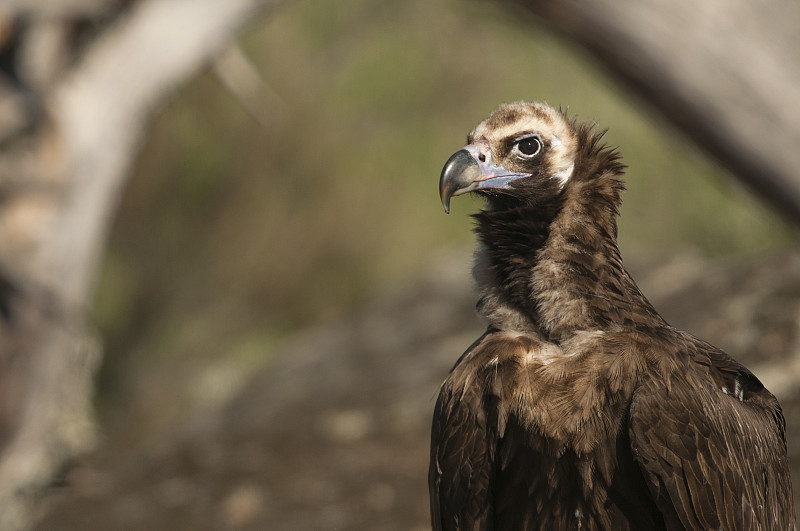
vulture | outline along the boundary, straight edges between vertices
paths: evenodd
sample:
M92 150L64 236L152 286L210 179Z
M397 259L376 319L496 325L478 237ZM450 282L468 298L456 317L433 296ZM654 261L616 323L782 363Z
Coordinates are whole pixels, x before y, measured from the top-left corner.
M795 529L783 413L777 400L749 370L718 348L669 325L643 295L623 265L617 242L617 219L625 167L617 151L602 143L603 132L543 103L514 102L502 105L468 135L468 145L451 156L440 173L440 198L448 213L452 197L472 192L484 198L486 206L474 216L478 241L473 272L479 296L477 309L489 327L458 359L439 391L433 420L429 480L433 530L676 530L681 529L770 530Z

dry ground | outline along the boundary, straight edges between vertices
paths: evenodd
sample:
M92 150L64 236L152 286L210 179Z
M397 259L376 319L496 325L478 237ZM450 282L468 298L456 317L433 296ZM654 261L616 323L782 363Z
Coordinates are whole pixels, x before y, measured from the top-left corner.
M432 265L427 275L380 297L354 315L314 326L283 343L278 360L252 378L224 407L199 412L142 445L131 446L122 440L107 439L94 454L74 465L54 491L39 530L176 530L234 529L307 530L401 530L429 528L426 477L429 425L437 388L454 361L483 328L472 311L474 298L466 272L452 266L470 259L459 256ZM789 446L797 482L800 460L800 252L785 252L734 263L679 256L657 261L633 261L632 271L642 288L670 322L715 343L748 365L782 401L787 420Z

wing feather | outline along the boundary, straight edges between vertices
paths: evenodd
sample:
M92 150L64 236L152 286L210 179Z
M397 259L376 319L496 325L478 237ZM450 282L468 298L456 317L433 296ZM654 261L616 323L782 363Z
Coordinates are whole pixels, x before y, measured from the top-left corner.
M698 364L688 355L683 378L673 379L669 388L655 377L644 380L634 394L631 407L629 430L634 457L644 474L657 505L667 521L686 529L772 529L794 529L791 486L788 471L783 417L778 402L750 372L722 352L702 344L693 355L703 361Z
M475 531L492 529L491 520L493 511L490 494L494 472L496 447L499 437L498 398L490 392L491 387L485 380L485 375L477 374L476 363L472 363L469 355L474 345L459 361L441 388L435 409L432 431L429 483L433 531L448 530L464 530Z

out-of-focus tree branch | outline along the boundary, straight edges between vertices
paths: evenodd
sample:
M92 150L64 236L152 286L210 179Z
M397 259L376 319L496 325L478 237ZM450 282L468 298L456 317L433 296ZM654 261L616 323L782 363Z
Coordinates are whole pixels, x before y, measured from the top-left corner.
M49 0L6 3L0 13L0 107L15 111L0 121L0 529L20 529L30 524L37 498L64 462L93 445L90 400L92 378L100 350L84 323L84 310L89 301L110 219L152 110L172 90L213 59L234 37L237 30L263 9L277 4L279 0Z
M569 0L562 2L539 0L509 0L537 14L595 55L611 70L747 184L796 221L800 222L800 64L800 3L781 0L767 4L743 0L712 0L699 3L686 0L647 0L636 2L618 2L614 0Z

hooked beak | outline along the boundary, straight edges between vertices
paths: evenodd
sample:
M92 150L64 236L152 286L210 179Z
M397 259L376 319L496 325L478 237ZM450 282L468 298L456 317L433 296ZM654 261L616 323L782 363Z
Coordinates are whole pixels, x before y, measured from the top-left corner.
M530 176L532 174L511 172L502 167L493 163L490 149L486 142L479 142L466 146L452 155L445 164L441 174L439 183L440 197L446 213L450 212L450 198L477 190L488 189L506 189L510 187L509 183L517 179Z

